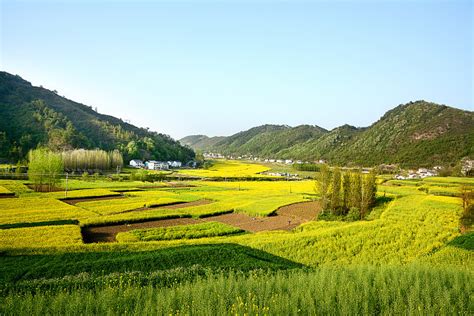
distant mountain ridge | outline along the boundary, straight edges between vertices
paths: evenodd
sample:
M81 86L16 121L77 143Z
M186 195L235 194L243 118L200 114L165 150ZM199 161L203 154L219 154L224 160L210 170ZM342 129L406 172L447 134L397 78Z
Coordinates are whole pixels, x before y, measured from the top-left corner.
M41 87L32 86L29 82L16 75L5 72L0 72L0 159L6 161L14 161L25 158L28 151L40 145L59 150L74 148L98 148L106 150L118 149L124 154L126 159L133 158L166 160L171 159L187 161L195 157L192 149L182 145L168 136L137 127L112 116L98 113L89 106L75 102L60 96L57 93Z
M431 166L435 164L445 165L456 162L464 157L474 158L474 112L462 110L421 100L400 105L384 114L379 120L368 127L358 128L347 124L328 131L318 126L304 125L293 127L282 125L263 125L226 137L215 137L209 138L203 135L195 136L187 136L179 141L197 150L212 151L228 155L250 155L265 158L298 159L311 161L319 159L325 159L335 164L348 165L352 164L368 166L386 163L396 163L406 166Z

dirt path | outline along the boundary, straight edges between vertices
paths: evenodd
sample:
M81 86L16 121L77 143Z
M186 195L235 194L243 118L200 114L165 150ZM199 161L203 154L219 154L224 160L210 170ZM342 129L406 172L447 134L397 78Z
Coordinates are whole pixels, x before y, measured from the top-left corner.
M263 218L255 217L240 213L233 213L208 217L200 219L183 218L147 221L141 223L125 224L83 228L82 232L85 243L100 242L116 242L115 236L120 232L124 232L136 229L194 224L205 222L216 221L234 226L250 232L255 232L273 230L290 230L305 222L315 219L320 210L319 202L303 202L282 207L278 209L275 215ZM174 209L191 206L209 204L210 200L199 200L192 202L184 203L161 207L159 208Z

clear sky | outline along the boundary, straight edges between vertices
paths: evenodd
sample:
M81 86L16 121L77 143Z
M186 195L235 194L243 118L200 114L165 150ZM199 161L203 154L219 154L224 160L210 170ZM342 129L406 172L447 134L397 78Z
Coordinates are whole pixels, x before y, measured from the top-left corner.
M20 76L36 85L58 90L60 95L98 108L99 112L113 115L139 126L165 133L177 138L192 134L227 135L265 123L296 125L301 124L314 124L330 129L346 123L357 126L367 126L382 116L385 111L407 101L423 99L473 111L473 5L471 1L184 1L1 1L1 30L0 69Z

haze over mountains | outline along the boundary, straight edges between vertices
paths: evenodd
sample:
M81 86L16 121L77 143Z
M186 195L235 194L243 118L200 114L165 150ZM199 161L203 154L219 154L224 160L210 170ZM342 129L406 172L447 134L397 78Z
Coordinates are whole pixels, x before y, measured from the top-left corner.
M98 113L92 107L69 100L45 88L32 86L29 82L17 76L4 72L0 72L0 160L15 162L20 159L24 159L29 150L40 145L56 150L61 150L73 148L98 148L106 150L118 149L123 153L126 159L133 158L165 160L174 159L186 162L194 157L194 152L189 148L181 145L169 136L137 127L113 116Z
M317 126L303 125L292 127L284 125L263 125L226 137L209 137L202 135L193 135L182 138L180 142L196 150L216 152L227 155L250 155L265 158L298 159L312 161L318 159L325 159L335 164L354 164L367 166L385 163L397 163L407 166L431 166L437 164L445 165L454 163L465 157L474 157L474 112L462 110L421 100L400 105L389 111L370 127L358 128L347 124L329 131Z

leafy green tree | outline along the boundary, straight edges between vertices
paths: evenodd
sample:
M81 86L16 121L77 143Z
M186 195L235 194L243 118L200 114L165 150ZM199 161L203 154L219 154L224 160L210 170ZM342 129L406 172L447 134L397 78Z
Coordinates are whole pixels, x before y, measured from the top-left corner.
M329 194L329 189L331 180L331 176L329 168L327 165L322 165L320 169L320 171L317 177L316 187L316 191L320 194L321 198L321 206L323 210L323 211L328 209L329 207L329 203L330 199Z
M470 224L470 223L474 221L474 187L465 184L460 187L460 196L462 200L463 210L463 215L461 219L462 222L466 223L466 222Z
M350 192L351 190L349 205L350 203L350 208L356 208L360 210L362 197L361 195L362 191L362 179L360 170L351 173L351 187Z
M376 184L376 174L374 170L367 175L363 178L362 187L362 194L361 213L361 217L364 218L367 213L368 213L369 209L375 205L376 197L376 193L377 189Z
M50 191L60 182L60 177L64 170L61 155L44 148L32 150L29 153L28 177L33 182L35 190L38 191L46 189Z
M127 154L128 152L129 157L138 157L139 153L139 149L138 145L135 141L131 141L127 144L126 148Z
M342 205L341 200L341 173L340 168L335 168L333 172L331 184L331 197L330 206L333 213L337 213L339 212Z
M15 173L15 178L17 179L21 179L22 169L22 167L20 162L19 160L16 166Z
M202 152L203 151L197 150L196 149L196 153L195 160L199 166L202 166L204 164L205 160L204 156Z
M344 212L348 212L350 208L351 188L351 176L349 172L345 172L343 175L342 194L343 192L343 208Z

